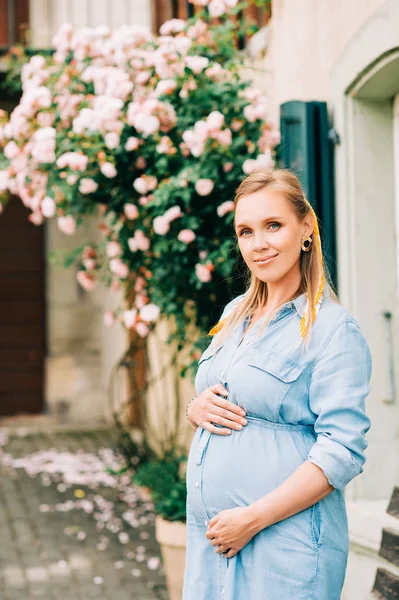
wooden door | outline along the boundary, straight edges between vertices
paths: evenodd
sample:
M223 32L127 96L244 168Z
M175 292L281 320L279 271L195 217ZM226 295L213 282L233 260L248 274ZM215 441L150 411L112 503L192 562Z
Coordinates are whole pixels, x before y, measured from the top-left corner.
M43 227L34 226L28 219L30 212L18 198L11 198L0 217L0 415L14 415L20 413L39 413L43 406L45 335L44 236Z

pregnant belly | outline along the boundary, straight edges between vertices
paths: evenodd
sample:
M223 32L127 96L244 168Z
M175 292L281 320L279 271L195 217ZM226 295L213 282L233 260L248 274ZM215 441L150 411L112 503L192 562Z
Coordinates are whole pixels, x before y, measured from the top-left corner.
M301 428L277 429L271 424L260 426L257 421L248 419L248 425L240 431L233 431L229 437L213 434L201 429L195 436L190 452L187 469L188 504L194 508L198 503L198 495L200 495L202 507L210 519L222 510L241 506L246 506L270 492L282 483L306 460L309 449L314 442L314 433L302 433Z

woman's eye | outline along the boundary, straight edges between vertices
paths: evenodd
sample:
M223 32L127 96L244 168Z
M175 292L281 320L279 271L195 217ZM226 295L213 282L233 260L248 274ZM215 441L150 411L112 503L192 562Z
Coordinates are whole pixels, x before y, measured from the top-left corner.
M250 230L246 229L248 230L242 230L240 234L242 236L244 236L245 233L250 233Z
M280 228L280 224L276 222L277 223L273 223L269 226L272 228L274 226L278 226L276 227L278 228L273 230L276 231Z

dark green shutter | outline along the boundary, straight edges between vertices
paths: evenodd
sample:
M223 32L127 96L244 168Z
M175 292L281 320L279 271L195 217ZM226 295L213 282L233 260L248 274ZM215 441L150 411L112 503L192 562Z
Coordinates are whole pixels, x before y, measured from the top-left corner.
M300 180L308 199L316 212L321 224L321 236L326 262L334 284L337 288L337 276L334 199L332 142L329 138L329 129L327 107L326 102L314 102L290 101L281 105L280 112L281 141L278 154L279 165L288 168L296 173Z

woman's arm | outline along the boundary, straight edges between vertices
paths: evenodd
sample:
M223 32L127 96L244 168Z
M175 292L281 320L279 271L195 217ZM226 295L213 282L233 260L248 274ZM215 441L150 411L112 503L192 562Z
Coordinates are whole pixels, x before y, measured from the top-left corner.
M287 480L268 494L247 507L249 524L254 535L266 527L289 517L313 505L335 490L329 483L323 471L318 467L309 461L305 461Z

